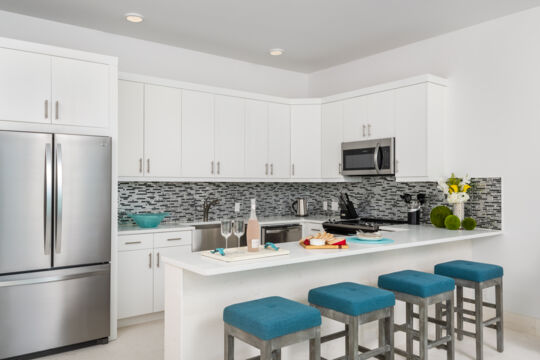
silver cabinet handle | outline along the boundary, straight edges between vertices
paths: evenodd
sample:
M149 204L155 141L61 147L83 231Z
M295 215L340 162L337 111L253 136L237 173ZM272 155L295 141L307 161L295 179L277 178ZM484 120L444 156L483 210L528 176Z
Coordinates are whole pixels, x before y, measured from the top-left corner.
M166 240L168 241L179 241L183 239L180 237L176 238L172 238Z
M147 162L147 167L146 171L149 175L150 171L150 160L148 157Z
M126 242L123 244L128 245L141 244L141 241L128 241L130 242Z
M366 135L366 125L362 125L363 131L363 137L367 136Z
M293 162L292 167L292 174L294 177L295 173L295 166Z
M265 166L265 175L268 175L268 163L266 163Z
M310 229L310 231L316 232L320 232L322 230L320 229Z
M143 160L141 157L139 160L139 172L142 173L143 171Z
M61 253L62 237L62 225L63 203L63 172L62 149L61 144L57 144L56 149L56 221L54 241L55 241L55 253Z
M149 253L149 268L152 268L152 253Z
M374 161L376 173L379 174L380 170L378 164L378 156L380 145L381 144L377 143L374 153Z
M214 161L211 161L211 174L214 174Z
M44 226L44 251L45 255L49 255L51 251L51 236L52 214L52 200L53 192L52 185L52 170L53 166L52 151L52 144L46 144L45 153L45 211L44 215L45 219Z
M49 108L48 104L48 100L45 100L44 103L44 115L45 119L48 119L48 108Z
M270 175L273 175L273 162L270 166Z
M340 162L338 165L338 170L339 174L342 174L342 165Z
M156 259L156 264L159 269L160 265L160 253L158 252L156 256L157 260Z
M368 132L368 136L371 136L371 124L368 124L367 126Z
M55 104L55 119L58 120L59 118L59 101L56 101Z
M219 176L220 172L220 161L218 161L217 164L217 173Z

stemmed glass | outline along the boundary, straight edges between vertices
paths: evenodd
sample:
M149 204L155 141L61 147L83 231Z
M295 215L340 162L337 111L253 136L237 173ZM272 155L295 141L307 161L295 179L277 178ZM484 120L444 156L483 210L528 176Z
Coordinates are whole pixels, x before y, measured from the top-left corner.
M241 218L234 220L234 224L233 228L234 234L238 239L238 248L242 247L241 246L241 238L244 234L245 230L245 224L244 219Z
M221 234L225 239L225 248L228 248L228 238L231 236L232 232L232 220L222 220L221 223Z

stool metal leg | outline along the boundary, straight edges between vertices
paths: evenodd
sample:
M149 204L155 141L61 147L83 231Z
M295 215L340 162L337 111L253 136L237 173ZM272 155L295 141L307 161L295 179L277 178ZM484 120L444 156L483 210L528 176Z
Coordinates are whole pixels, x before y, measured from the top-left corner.
M435 318L438 320L442 320L443 316L442 315L443 311L443 307L442 303L439 303L435 304ZM438 324L436 324L436 340L438 340L442 338L442 326Z
M351 356L350 352L349 339L349 325L347 324L345 324L345 330L346 334L345 339L345 343L346 359L349 360Z
M385 354L385 360L394 360L394 310L393 307L390 311L390 316L385 319L386 324L385 325L385 330L386 344L391 346L390 347L390 351Z
M496 315L500 320L498 321L496 329L497 333L497 352L504 352L504 332L503 309L503 290L502 277L499 284L495 286L496 300Z
M274 349L273 355L273 359L276 360L281 360L281 349L276 349L275 351Z
M457 329L459 330L457 334L457 338L458 340L462 340L463 339L463 335L461 331L463 330L463 286L457 285L456 284L457 296Z
M475 322L476 354L476 360L483 360L483 295L482 288L479 283L475 283Z
M351 317L350 319L348 335L348 351L349 355L347 360L359 360L358 343L359 342L358 335L359 328L358 317Z
M427 304L419 304L419 334L420 360L428 360L428 319Z
M316 333L316 337L309 340L309 345L310 349L309 354L309 360L321 360L320 349L321 351L321 345L320 328L319 328Z
M413 353L413 336L411 331L413 330L413 304L409 303L406 303L406 326L407 330L406 335L406 351L408 355L407 359L409 359L413 358L409 355Z
M272 355L271 342L269 341L264 341L262 344L260 351L261 354L260 359L261 360L272 360Z
M447 360L454 360L455 356L455 341L454 318L454 300L453 296L448 300L446 302L446 334L451 336L451 340L446 343L447 355Z
M225 331L225 337L224 342L225 346L224 353L224 360L234 360L234 337L230 335L229 335L227 331Z

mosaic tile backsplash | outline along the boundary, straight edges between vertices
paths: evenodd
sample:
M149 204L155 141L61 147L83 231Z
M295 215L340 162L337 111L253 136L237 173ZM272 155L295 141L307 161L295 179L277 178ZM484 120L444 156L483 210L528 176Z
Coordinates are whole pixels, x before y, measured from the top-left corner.
M234 202L241 202L241 213L244 217L249 215L250 198L257 198L257 216L285 216L292 215L291 204L296 198L307 198L309 215L328 215L332 213L323 211L323 201L328 201L328 209L332 200L336 201L340 192L347 192L361 216L403 220L407 220L407 206L399 196L407 192L415 197L419 193L425 193L427 198L421 218L422 223L429 223L429 212L434 206L445 204L445 198L435 182L418 182L406 183L396 182L394 178L380 177L361 177L358 182L336 183L227 183L129 182L119 182L119 223L124 224L132 223L127 213L156 212L169 212L170 216L164 222L197 221L202 220L202 205L205 198L219 199L219 203L211 208L209 216L211 220L234 216ZM501 178L475 178L472 182L473 187L470 200L465 204L465 214L476 219L480 228L501 229Z

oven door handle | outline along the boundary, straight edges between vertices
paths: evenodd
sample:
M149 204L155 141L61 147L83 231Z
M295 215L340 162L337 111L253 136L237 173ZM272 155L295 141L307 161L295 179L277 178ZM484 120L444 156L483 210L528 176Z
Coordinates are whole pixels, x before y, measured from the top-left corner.
M380 147L380 143L377 143L376 148L375 146L374 157L374 161L376 173L378 174L380 173L380 169L378 165L378 156Z

